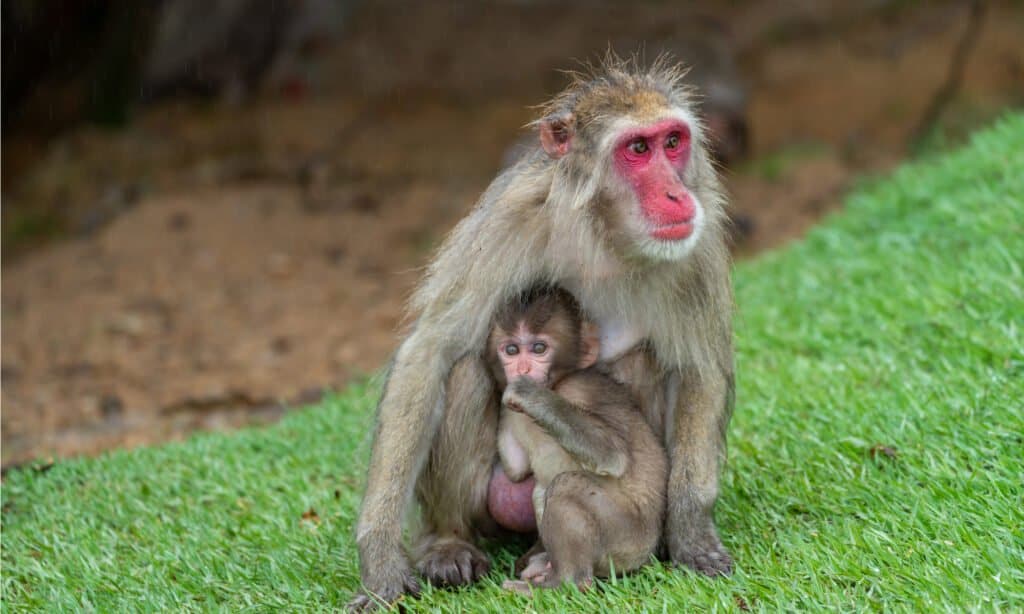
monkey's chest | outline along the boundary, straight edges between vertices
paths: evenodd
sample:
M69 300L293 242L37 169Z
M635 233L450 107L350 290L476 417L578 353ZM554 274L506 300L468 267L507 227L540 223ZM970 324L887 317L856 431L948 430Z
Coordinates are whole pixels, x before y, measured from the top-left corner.
M611 362L633 349L643 341L644 337L639 328L621 315L608 316L596 318L596 323L599 329L600 349L600 362Z
M605 363L613 362L636 347L649 337L648 331L641 325L636 316L638 311L643 306L634 304L633 290L610 281L598 289L586 286L577 280L563 280L563 284L579 301L590 322L597 326L600 346L599 361Z

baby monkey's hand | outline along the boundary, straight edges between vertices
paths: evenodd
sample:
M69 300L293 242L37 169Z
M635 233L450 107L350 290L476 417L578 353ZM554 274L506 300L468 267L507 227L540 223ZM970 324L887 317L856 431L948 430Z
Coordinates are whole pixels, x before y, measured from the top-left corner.
M508 384L502 398L502 405L512 411L530 414L530 409L541 396L546 392L545 388L535 381L526 377L521 377Z

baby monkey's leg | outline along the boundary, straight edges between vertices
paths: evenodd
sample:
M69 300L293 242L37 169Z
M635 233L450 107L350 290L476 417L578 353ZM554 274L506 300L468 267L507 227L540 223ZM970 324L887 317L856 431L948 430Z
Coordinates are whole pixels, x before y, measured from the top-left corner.
M549 487L544 517L540 526L540 533L550 564L551 569L531 582L542 587L556 587L565 582L571 582L583 589L591 585L594 575L595 562L607 555L605 549L606 537L603 533L605 529L600 521L601 510L595 508L608 500L592 476L583 472L568 472L558 475Z

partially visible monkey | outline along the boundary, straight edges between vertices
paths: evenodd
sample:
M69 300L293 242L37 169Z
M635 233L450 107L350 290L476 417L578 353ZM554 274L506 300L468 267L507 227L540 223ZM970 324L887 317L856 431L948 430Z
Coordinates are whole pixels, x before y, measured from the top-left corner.
M634 570L650 559L658 543L664 513L667 459L663 448L637 407L628 389L591 367L598 359L598 339L585 333L578 303L562 288L533 288L499 311L488 345L488 363L503 395L498 434L498 450L505 474L516 483L533 473L536 483L533 494L536 522L544 552L531 551L521 582L506 583L506 587L523 592L531 584L552 588L566 581L587 585L594 576L607 576L613 570L624 572Z
M350 605L360 610L418 591L420 575L435 585L466 585L488 572L490 559L475 544L497 524L488 511L488 493L496 451L499 407L484 355L494 316L503 303L537 283L556 285L571 291L601 333L599 365L630 389L649 425L663 442L670 460L663 542L671 560L710 575L730 574L733 561L718 536L713 516L734 392L729 255L724 240L725 201L707 148L705 131L679 67L663 61L646 68L611 56L585 74L577 74L569 87L546 105L536 123L540 137L533 151L496 178L470 214L447 236L410 304L413 326L394 357L381 398L364 499L356 529L362 588ZM403 518L414 494L423 517L422 532L415 537L412 565L403 542Z

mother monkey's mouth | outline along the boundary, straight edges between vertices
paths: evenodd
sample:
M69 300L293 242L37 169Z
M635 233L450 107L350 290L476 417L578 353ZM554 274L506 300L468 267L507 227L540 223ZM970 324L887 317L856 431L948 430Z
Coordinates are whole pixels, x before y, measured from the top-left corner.
M681 222L681 223L666 225L655 228L651 233L652 238L667 241L675 241L688 238L693 233L694 225L692 222Z

